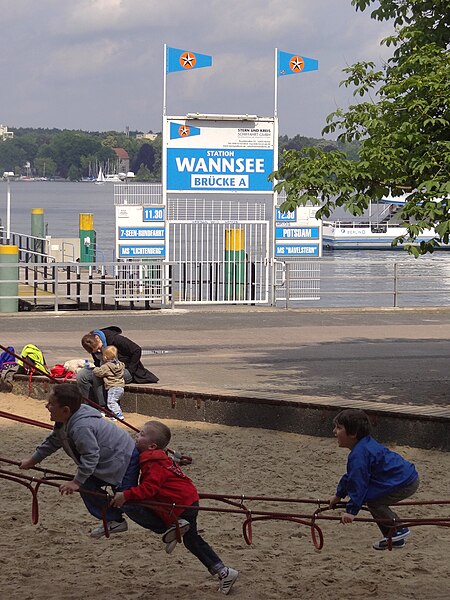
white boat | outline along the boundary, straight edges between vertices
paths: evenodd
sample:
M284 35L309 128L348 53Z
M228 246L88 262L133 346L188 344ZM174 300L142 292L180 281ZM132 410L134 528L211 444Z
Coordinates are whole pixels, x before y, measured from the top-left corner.
M105 176L101 167L100 167L97 178L95 181L95 184L100 185L105 183Z
M401 249L406 245L411 244L408 240L408 232L406 227L395 221L395 215L405 202L406 196L395 197L389 196L381 199L378 203L388 205L373 218L372 207L369 208L369 221L323 221L322 236L324 249L340 250L345 249L353 250L357 249L378 250L386 250ZM435 229L426 229L413 241L414 245L418 245L422 241L428 241L436 237ZM405 242L392 247L392 242L399 236L405 236ZM450 250L450 245L441 244L436 248Z

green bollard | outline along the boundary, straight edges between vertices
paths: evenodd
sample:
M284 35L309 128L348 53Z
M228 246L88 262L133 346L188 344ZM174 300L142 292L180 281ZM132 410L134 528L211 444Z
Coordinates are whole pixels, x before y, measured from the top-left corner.
M31 212L31 236L34 238L45 238L44 208L33 208ZM43 239L33 239L33 245L32 250L38 254L33 255L32 262L42 262L44 249L43 244L44 244Z
M19 268L18 264L19 260L19 248L15 245L0 245L0 313L18 312L18 290Z
M245 300L246 259L245 246L245 233L243 229L227 229L225 232L225 300L231 300L240 301Z
M95 263L96 255L95 251L96 233L93 228L94 217L92 213L79 213L79 227L80 249L80 263Z

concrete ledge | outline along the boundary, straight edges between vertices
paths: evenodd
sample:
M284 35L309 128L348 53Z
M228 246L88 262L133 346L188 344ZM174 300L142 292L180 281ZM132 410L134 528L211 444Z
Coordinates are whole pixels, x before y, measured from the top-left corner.
M125 387L125 394L121 404L124 411L160 418L207 422L234 426L263 428L315 436L328 437L332 435L333 419L339 411L345 408L354 408L356 404L348 404L335 400L328 402L315 398L310 400L237 396L229 394L210 394L157 388L146 385L131 384ZM367 411L373 426L373 435L381 442L389 445L398 444L422 448L450 451L450 412L444 409L395 405L359 402L357 407ZM15 376L13 393L28 395L40 400L45 399L50 388L55 383L44 377L36 377L32 381L30 392L28 376Z

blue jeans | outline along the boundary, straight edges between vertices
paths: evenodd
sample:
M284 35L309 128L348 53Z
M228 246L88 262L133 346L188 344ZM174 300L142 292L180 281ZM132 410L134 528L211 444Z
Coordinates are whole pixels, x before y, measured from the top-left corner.
M107 403L105 399L104 388L102 379L94 376L92 368L87 369L83 368L78 371L76 375L78 388L81 394L85 398L89 398L98 404L102 407L106 407ZM127 384L132 382L132 376L126 368L124 374L125 383ZM91 390L93 397L90 396Z
M113 387L107 390L107 406L110 411L114 413L115 416L119 418L123 418L123 414L119 402L124 393L124 387Z
M102 488L111 485L95 476L91 476L85 481L80 490L80 494L86 507L91 514L98 519L102 519L104 507L107 503L107 492ZM135 448L124 476L119 486L110 486L114 492L124 490L138 485L140 468L139 463L139 451ZM123 519L123 512L121 508L111 507L106 510L106 519L108 522L113 521L119 521ZM102 497L83 493L84 490L102 494Z
M220 558L204 539L199 534L197 530L197 519L198 511L195 507L199 506L197 501L192 506L193 508L186 509L179 517L188 521L190 525L190 529L183 537L183 542L185 546L209 571L213 575L217 574L224 568L224 564ZM127 516L142 527L149 529L156 533L161 534L167 530L167 527L162 520L154 511L147 507L134 505L129 505L125 504L122 508Z

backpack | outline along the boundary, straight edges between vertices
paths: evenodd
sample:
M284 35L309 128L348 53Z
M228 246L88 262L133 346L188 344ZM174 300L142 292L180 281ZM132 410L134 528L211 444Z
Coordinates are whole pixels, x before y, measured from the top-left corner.
M14 354L15 354L15 350L13 346L8 346L7 349L0 354L0 372L4 368L8 368L17 364Z
M20 367L20 371L31 375L35 373L38 375L44 374L50 374L43 354L41 350L35 345L30 343L25 345L22 350L20 356L27 360L28 365L21 360L18 361ZM32 364L36 366L34 368L30 366Z
M65 381L68 379L73 379L75 378L75 374L72 370L66 369L65 365L60 363L55 365L50 369L50 375L55 378L61 378Z

